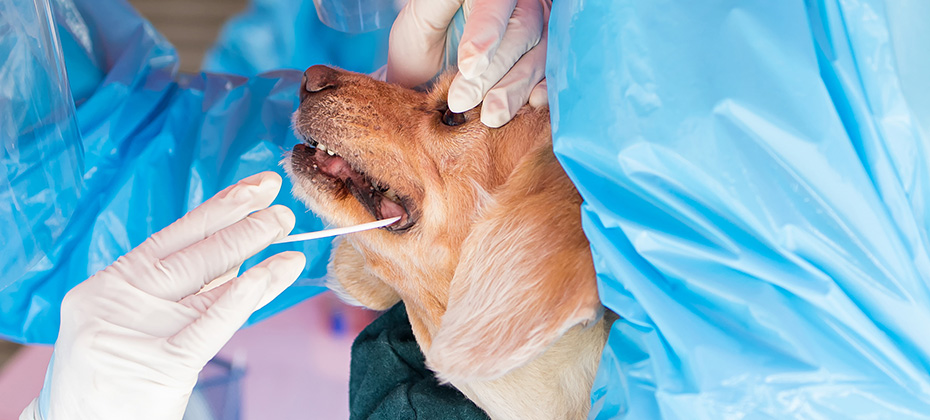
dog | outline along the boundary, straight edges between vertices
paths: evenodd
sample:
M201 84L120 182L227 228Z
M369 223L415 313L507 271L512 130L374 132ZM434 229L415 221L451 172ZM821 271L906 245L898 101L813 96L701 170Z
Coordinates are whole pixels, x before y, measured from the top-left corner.
M553 154L548 109L524 106L508 124L494 130L479 122L480 107L463 113L450 112L445 99L451 77L443 77L427 92L407 89L358 74L315 65L304 72L299 109L294 115L295 133L305 141L295 146L284 164L298 198L330 224L342 226L399 216L401 220L385 228L353 234L336 243L331 257L329 287L349 303L383 311L402 300L406 306L413 332L430 368L442 382L452 384L494 419L585 419L590 406L590 391L611 324L598 298L592 255L581 227L580 206L583 201Z

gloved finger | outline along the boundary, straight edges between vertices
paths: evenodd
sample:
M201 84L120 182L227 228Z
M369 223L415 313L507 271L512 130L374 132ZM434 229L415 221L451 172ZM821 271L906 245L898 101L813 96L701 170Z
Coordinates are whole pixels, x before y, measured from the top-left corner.
M80 284L67 293L61 305L61 330L80 331L82 325L102 320L110 324L153 337L168 337L176 333L198 316L200 312L178 307L176 302L161 299L140 290L123 280L112 276L103 276Z
M276 255L247 271L240 277L222 286L226 293L220 293L201 316L170 339L169 343L186 353L197 357L196 363L204 364L214 356L243 324L254 311L275 297L297 278L304 268L305 258L300 252L285 252Z
M384 82L387 81L387 65L385 64L370 74L368 75L372 78L376 80Z
M548 34L548 28L544 25L542 36L539 43L522 57L498 83L485 95L481 113L481 121L489 127L496 128L506 124L529 99L532 92L545 77L545 69ZM548 19L548 10L545 10L545 19Z
M298 251L285 251L268 258L254 267L267 267L271 272L281 274L280 276L273 276L268 288L256 308L257 310L263 307L292 284L296 277L292 279L285 275L298 266L302 270L306 264L306 257ZM216 288L186 297L177 303L204 313L231 286L232 282L226 282Z
M474 0L465 2L467 19L458 48L458 69L467 78L472 79L486 71L506 34L513 28L508 24L515 12L518 0ZM526 51L525 49L517 57Z
M529 100L529 104L534 107L548 107L548 102L547 83L545 78L538 83L533 89L530 95Z
M542 24L544 11L538 0L520 0L514 12L506 33L497 52L491 59L490 64L484 72L474 78L469 78L461 69L450 86L448 96L448 105L450 110L454 112L464 112L477 106L491 89L500 85L502 79L526 53L539 43L544 29ZM541 65L544 67L545 52L543 50ZM540 80L534 80L533 85Z
M428 81L437 74L441 67L445 45L446 30L453 17L462 4L462 0L409 0L399 13L392 26L389 38L388 60L386 70L386 81L410 88L418 86Z
M268 265L269 270L272 272L272 277L267 288L262 298L256 307L256 310L260 309L269 303L295 282L306 266L306 257L303 253L296 251L288 251L275 255L281 257Z
M204 312L221 296L227 292L232 285L233 281L228 281L212 289L187 296L176 303L194 310L200 313Z
M176 334L168 338L167 344L177 349L173 353L187 356L186 361L193 367L198 368L210 360L245 322L255 309L270 281L271 273L266 267L254 267L237 279L220 288L224 291L204 313Z
M155 271L149 276L127 278L136 287L163 299L177 301L200 290L204 285L268 246L274 241L287 235L294 227L295 217L288 207L276 205L252 214L228 227L222 229L205 239L155 262L153 267Z
M218 287L226 283L230 280L237 277L242 264L232 267L231 269L205 284L196 294L201 294Z
M277 195L281 187L282 181L281 176L273 172L262 172L243 179L221 191L188 213L180 219L150 237L134 250L156 258L163 258L211 235L217 231L242 219L251 213L269 206Z
M492 89L486 94L481 110L481 121L489 127L494 128L500 127L510 121L520 108L527 103L531 93L535 87L545 76L545 45L539 50L534 49L525 55L523 60L519 61L503 79Z

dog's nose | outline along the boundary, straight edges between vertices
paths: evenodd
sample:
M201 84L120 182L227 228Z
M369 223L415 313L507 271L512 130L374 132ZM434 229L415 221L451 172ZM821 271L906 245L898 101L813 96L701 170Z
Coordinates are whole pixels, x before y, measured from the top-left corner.
M309 94L321 91L325 89L337 86L338 80L338 71L324 65L313 65L304 72L302 84L300 91L300 97L301 103Z

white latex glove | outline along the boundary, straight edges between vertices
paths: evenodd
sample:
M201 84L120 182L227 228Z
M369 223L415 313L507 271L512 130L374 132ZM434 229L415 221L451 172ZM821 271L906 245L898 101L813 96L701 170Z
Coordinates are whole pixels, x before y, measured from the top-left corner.
M289 233L296 222L293 213L284 206L269 206L281 188L281 177L274 173L266 172L249 177L222 191L109 266L77 286L65 296L61 310L61 326L53 357L49 395L49 420L70 419L181 419L200 371L256 309L269 302L295 280L305 266L305 257L299 252L283 252L267 259L242 275L206 292L196 294L205 284L226 274L231 278L243 261ZM38 405L35 401L20 418L36 418Z
M463 6L467 21L458 48L458 73L453 81L448 94L448 107L454 112L464 112L484 101L481 112L481 122L491 127L500 127L511 119L521 107L529 101L532 106L545 106L547 102L545 76L548 19L552 0L463 0L434 0L409 0L396 19L391 29L388 59L385 77L387 81L409 87L421 85L434 77L441 68L444 52L446 31L458 9Z

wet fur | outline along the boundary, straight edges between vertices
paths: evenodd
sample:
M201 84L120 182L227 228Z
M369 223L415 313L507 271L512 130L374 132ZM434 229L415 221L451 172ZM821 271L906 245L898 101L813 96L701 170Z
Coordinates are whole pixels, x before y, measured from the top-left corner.
M594 269L587 241L581 230L580 209L581 199L552 153L548 110L524 107L512 121L496 130L479 123L480 108L466 112L467 123L452 128L440 122L449 78L442 79L430 93L417 92L342 71L331 74L333 86L310 95L294 116L297 133L318 139L345 158L353 167L386 184L413 203L409 211L419 219L408 232L366 231L339 240L332 255L330 287L349 302L380 310L404 300L414 333L430 366L441 380L450 382L495 419L578 419L587 417L590 391L609 326L597 296ZM297 158L284 163L295 185L294 193L329 223L342 226L372 221L372 217L352 195L307 175Z

